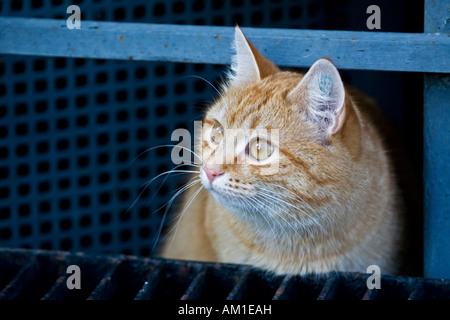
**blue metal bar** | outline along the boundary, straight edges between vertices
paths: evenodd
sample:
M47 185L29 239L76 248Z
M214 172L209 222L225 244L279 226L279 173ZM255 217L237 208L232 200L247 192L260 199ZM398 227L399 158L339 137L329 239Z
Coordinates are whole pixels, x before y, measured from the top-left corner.
M65 20L56 20L0 17L0 54L12 54L110 59L229 64L231 55L231 43L234 34L233 27L191 26L81 21L81 29L68 29ZM309 67L318 59L325 56L331 58L338 68L347 69L427 72L450 72L450 37L434 34L417 34L370 32L307 30L250 28L244 28L247 37L267 56L280 66Z
M425 214L424 219L424 272L426 277L435 278L445 278L450 279L450 76L443 74L425 74L424 83L424 193ZM450 2L443 0L425 0L425 20L424 32L440 33L444 36L449 37L449 23Z

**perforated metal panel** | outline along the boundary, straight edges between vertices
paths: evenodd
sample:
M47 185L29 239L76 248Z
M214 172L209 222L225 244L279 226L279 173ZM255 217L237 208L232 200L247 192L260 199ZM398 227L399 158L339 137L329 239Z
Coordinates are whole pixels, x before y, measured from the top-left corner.
M205 105L213 99L216 91L196 75L216 84L223 71L223 66L146 62L12 56L1 56L0 61L0 246L149 255L160 224L163 211L154 212L165 204L182 181L181 177L168 178L158 192L156 183L143 191L144 183L158 174L171 168L170 149L164 148L144 153L147 148L169 143L171 132L178 127L192 129L193 121L200 118ZM107 1L18 0L0 2L0 15L8 16L67 19L66 8L72 3L80 6L83 20L101 20L156 23L226 25L238 24L253 27L328 28L336 19L330 12L336 9L332 1L270 1L266 0L238 1ZM340 13L339 25L348 22L348 13ZM132 208L128 209L142 191L141 195Z
M192 128L193 120L200 117L202 108L214 96L214 90L203 81L190 75L200 76L211 81L219 77L223 66L111 61L80 59L3 56L0 61L0 246L24 247L76 251L107 252L149 255L161 221L162 211L154 212L167 202L172 192L182 180L178 177L168 179L157 193L158 181L145 190L131 210L127 210L143 189L142 185L152 177L171 168L170 149L164 148L145 153L131 161L149 147L170 143L171 132L177 128ZM285 2L254 1L54 1L20 1L2 2L1 14L7 16L35 17L67 19L66 9L69 4L80 5L83 19L164 23L230 25L235 23L268 26L273 23L279 26L302 27L313 27L314 20L320 20L320 5L316 2L289 5ZM313 14L304 19L307 10Z

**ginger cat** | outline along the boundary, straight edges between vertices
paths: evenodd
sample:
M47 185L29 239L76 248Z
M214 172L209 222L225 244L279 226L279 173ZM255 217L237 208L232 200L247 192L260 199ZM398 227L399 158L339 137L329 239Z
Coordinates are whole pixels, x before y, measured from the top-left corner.
M248 264L278 274L322 273L332 271L365 272L369 265L378 265L384 274L397 274L403 227L402 207L392 168L379 130L374 122L378 111L373 100L343 83L335 66L327 59L319 59L306 74L280 70L275 64L265 58L246 38L240 28L236 26L234 46L236 51L228 80L221 95L208 110L203 121L204 126L200 144L202 161L200 171L201 189L190 188L181 207L189 206L177 223L176 230L170 234L162 249L161 255L166 258ZM235 142L226 144L227 132L234 128L250 130L250 137L238 135ZM223 154L230 149L233 145L233 163L223 162ZM270 167L277 169L268 174L262 171ZM279 130L274 136L266 134L273 129Z

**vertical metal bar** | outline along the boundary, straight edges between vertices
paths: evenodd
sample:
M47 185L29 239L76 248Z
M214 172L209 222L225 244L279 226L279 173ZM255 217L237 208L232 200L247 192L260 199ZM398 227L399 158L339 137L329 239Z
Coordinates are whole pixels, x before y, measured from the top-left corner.
M448 0L425 0L424 4L424 33L431 33L448 34L450 31L450 19L449 15L450 11L450 5Z
M446 74L425 74L424 79L424 202L425 209L424 216L424 276L432 278L450 278L450 252L449 248L450 238L450 116L450 76ZM449 34L449 2L445 0L425 0L425 6L424 29L425 33L432 33Z

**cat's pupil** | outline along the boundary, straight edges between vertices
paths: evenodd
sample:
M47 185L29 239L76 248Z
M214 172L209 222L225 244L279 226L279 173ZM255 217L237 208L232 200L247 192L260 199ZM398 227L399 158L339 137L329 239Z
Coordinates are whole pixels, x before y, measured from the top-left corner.
M224 130L222 126L219 122L216 121L212 129L211 136L211 140L216 143L219 144L221 141L223 137L223 132Z
M271 156L273 149L272 145L268 141L260 139L261 138L257 138L252 142L251 142L249 147L248 149L251 156L257 160L262 160L267 158Z

